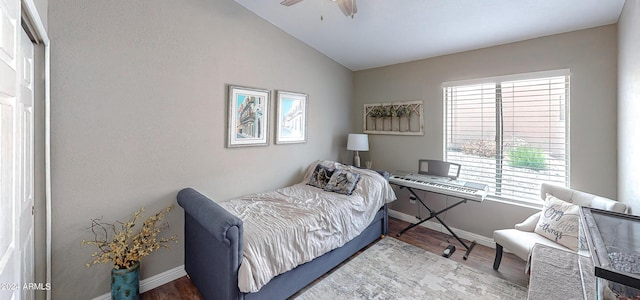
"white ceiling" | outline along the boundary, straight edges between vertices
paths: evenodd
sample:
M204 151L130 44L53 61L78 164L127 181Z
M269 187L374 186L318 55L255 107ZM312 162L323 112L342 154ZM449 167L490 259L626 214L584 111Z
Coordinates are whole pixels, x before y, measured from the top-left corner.
M355 71L497 45L549 35L616 23L621 13L625 0L357 0L358 11L354 18L344 16L336 4L329 0L306 0L290 7L280 5L281 0L234 0L239 4L317 50L350 69Z

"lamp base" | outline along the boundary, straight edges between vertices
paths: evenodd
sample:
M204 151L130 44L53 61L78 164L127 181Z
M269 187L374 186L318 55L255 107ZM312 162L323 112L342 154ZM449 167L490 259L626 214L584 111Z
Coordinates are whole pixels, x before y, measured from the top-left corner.
M360 158L358 152L359 151L356 151L353 158L353 166L358 167L360 167Z

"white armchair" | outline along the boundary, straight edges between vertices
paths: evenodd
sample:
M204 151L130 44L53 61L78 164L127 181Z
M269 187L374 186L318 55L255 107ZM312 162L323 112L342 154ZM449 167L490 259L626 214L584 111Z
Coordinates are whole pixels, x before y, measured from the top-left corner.
M541 212L534 214L521 223L515 225L515 229L507 229L495 230L493 234L493 238L496 244L496 252L493 269L498 270L502 257L503 247L508 249L517 256L526 261L530 251L536 243L544 244L554 247L571 251L567 248L533 232L539 220ZM577 205L590 207L617 212L626 213L627 209L627 205L623 203L610 199L579 191L563 187L542 183L540 190L540 197L545 201L547 193L557 198Z

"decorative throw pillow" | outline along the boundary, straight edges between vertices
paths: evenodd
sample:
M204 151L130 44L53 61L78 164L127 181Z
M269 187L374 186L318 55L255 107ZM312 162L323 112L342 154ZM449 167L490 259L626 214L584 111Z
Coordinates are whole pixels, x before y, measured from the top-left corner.
M579 206L559 199L551 195L547 194L545 203L541 215L534 232L570 249L574 251L578 251L579 217Z
M357 184L360 178L360 174L351 172L346 170L336 170L331 177L324 189L326 191L330 191L340 193L340 194L351 195Z
M334 172L334 169L329 168L319 164L315 167L315 169L310 178L308 183L306 184L322 189L324 189L327 184L332 176Z

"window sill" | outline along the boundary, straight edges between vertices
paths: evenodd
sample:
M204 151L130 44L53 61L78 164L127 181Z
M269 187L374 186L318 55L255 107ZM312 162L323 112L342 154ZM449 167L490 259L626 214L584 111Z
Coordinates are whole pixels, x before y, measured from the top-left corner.
M543 202L541 201L532 201L513 199L508 199L492 196L487 196L484 201L491 201L505 204L532 209L541 210L543 206Z

